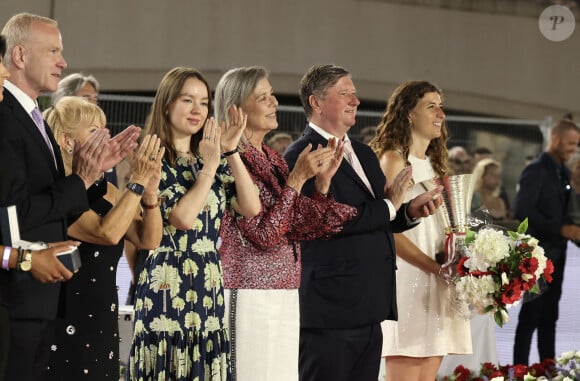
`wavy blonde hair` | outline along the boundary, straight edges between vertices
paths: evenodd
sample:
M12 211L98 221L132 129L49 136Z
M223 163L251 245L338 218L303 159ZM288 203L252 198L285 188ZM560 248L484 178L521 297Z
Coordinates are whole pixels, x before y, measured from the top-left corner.
M66 175L72 174L72 163L73 153L67 151L64 143L66 137L76 139L79 127L94 124L96 121L99 125L106 126L106 116L100 107L80 97L72 96L66 96L62 98L53 106L44 111L44 117L51 129L60 148Z

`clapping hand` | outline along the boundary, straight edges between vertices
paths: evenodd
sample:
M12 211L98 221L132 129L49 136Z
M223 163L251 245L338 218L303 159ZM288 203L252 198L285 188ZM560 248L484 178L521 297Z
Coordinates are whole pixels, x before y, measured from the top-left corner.
M199 144L199 153L203 160L204 165L203 169L208 171L210 175L214 174L218 167L221 159L220 149L221 137L221 132L216 123L215 119L211 116L207 121L203 131L202 138ZM237 145L237 140L235 144Z
M287 182L288 185L299 192L306 181L316 175L322 170L327 167L329 162L334 155L334 150L329 147L323 147L319 144L316 150L312 151L312 144L308 144L299 155L292 171L289 175Z
M247 115L242 109L233 105L229 110L229 123L226 127L225 121L222 121L220 128L221 130L221 148L222 152L229 152L235 149L238 145L240 139L246 127Z
M131 177L130 182L135 182L144 185L148 195L156 195L161 175L161 164L164 153L164 148L160 146L162 141L155 135L146 135L143 139L137 151L128 158L131 168Z
M409 185L412 184L412 166L405 166L397 175L391 184L386 183L384 192L385 198L389 199L393 204L395 210L398 210L403 203L406 191L409 189Z
M409 217L415 219L428 216L434 214L437 208L442 204L443 200L441 193L443 189L443 186L438 186L438 187L430 191L421 194L412 200L409 204L407 208L407 213Z
M316 183L315 181L316 188L319 192L325 194L328 192L332 178L340 166L344 155L344 143L335 138L330 138L327 147L332 150L333 154L324 162L316 176Z
M107 142L109 138L109 132L106 128L101 128L96 130L82 146L75 139L72 163L72 172L80 177L84 183L86 190L101 176L103 165L109 153L109 146Z
M137 141L142 128L132 125L119 133L108 141L109 152L102 165L101 172L104 172L114 167L127 156L134 151L138 144Z

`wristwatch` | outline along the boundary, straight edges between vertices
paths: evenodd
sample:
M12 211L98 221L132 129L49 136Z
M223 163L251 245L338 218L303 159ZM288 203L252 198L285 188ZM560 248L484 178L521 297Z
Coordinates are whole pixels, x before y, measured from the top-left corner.
M138 195L141 196L144 194L145 188L143 185L136 183L128 183L126 186L126 188Z
M32 264L31 266L32 252L29 250L25 250L22 260L19 265L21 271L27 272L31 270Z

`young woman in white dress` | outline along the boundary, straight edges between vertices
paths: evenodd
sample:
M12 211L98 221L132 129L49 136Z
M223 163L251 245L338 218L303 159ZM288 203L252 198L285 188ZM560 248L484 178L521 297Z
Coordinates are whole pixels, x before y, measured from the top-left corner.
M386 358L386 381L415 381L434 380L443 356L452 353L471 353L471 339L468 319L451 306L450 287L439 274L441 266L436 260L436 254L444 248L444 231L435 214L426 218L416 227L395 236L397 259L397 281L398 321L386 321L382 323L383 337L382 356ZM448 175L446 141L448 137L440 90L433 84L423 81L413 81L401 84L394 92L389 100L386 111L374 137L370 144L377 155L388 182L392 182L399 172L406 166L412 166L413 178L406 196L407 201L424 191L420 183L425 180Z

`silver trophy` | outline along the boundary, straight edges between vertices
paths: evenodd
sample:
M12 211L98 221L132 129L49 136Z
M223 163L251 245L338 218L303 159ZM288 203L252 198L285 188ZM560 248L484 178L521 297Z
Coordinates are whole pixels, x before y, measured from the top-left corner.
M423 188L428 191L434 189L439 186L443 186L442 194L443 202L436 212L437 217L444 228L446 237L443 257L440 261L446 279L452 281L456 279L457 273L456 265L466 253L465 235L468 229L468 216L470 211L474 185L471 173L470 174L447 176L424 181L420 183Z

